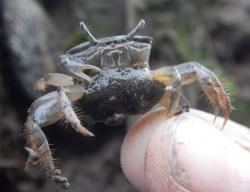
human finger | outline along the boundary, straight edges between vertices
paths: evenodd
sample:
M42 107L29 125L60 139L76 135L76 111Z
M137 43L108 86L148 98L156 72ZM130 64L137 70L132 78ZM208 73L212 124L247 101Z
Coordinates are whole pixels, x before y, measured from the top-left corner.
M150 114L140 120L129 132L125 140L122 148L121 161L123 169L130 182L141 191L170 191L168 192L177 191L205 191L249 191L250 171L248 164L250 159L249 153L238 145L226 135L219 130L211 123L203 119L192 113L186 113L168 120L166 118L162 112L157 111Z

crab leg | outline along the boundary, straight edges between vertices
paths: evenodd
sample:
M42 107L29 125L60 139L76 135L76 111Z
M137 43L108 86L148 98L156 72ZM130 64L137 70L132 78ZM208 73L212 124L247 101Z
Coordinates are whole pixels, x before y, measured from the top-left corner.
M72 77L64 74L58 73L49 73L43 78L42 78L35 82L34 87L34 89L39 91L43 91L47 88L46 87L50 85L51 86L59 87L62 86L69 86L74 84L73 79Z
M188 62L175 66L171 66L163 67L159 69L152 71L151 72L152 75L154 79L162 82L167 85L170 85L174 75L173 74L174 68L177 70L181 77L181 85L184 85L189 84L197 80L210 101L215 109L215 120L220 110L222 110L224 114L225 120L223 124L223 128L229 118L230 113L232 110L231 102L229 97L225 91L221 83L214 73L202 65L196 62Z
M80 121L74 111L71 105L71 102L65 93L64 88L60 87L58 91L58 99L60 108L66 119L76 131L85 136L94 136L94 134L89 131L84 127L82 126Z
M61 176L61 171L55 168L50 148L47 140L41 128L52 124L64 117L67 119L74 129L84 135L92 136L94 135L81 125L80 121L77 117L71 106L71 102L65 93L63 88L61 88L57 91L53 91L39 98L33 103L28 111L29 115L25 124L27 133L26 138L27 144L25 148L28 153L28 159L26 165L27 170L31 165L40 167L47 175L49 178L59 184L63 189L69 188L70 185L66 177ZM72 100L78 99L82 88L72 87L67 88L67 92Z
M173 76L171 86L167 86L165 90L165 92L160 102L168 111L168 115L171 116L181 113L184 111L188 111L189 109L189 104L185 97L181 94L181 76L174 66L173 71Z
M102 70L101 69L93 65L85 64L83 63L79 60L73 58L69 55L61 55L59 59L59 64L62 65L66 72L73 76L75 78L80 81L85 81L89 82L92 80L91 77L90 77L83 72L83 71L88 70L90 70L96 73L98 73Z
M41 129L43 127L51 124L57 121L62 117L62 113L61 113L57 104L57 100L56 95L58 94L54 91L43 96L38 99L34 102L29 110L29 115L25 124L26 130L26 139L27 143L25 148L28 153L28 159L26 163L26 169L28 169L31 165L40 167L47 175L52 180L59 184L62 188L67 189L70 185L66 177L61 176L61 171L55 168L52 157L50 148L46 137Z

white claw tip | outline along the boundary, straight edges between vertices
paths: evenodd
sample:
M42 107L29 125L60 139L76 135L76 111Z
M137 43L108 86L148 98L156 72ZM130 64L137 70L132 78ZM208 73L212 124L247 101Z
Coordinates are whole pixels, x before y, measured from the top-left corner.
M95 136L92 132L88 131L85 132L86 136L93 137Z

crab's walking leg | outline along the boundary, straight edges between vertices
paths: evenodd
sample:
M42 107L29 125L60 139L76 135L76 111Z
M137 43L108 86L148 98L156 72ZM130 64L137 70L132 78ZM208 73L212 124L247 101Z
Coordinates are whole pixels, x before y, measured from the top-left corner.
M55 168L49 145L47 141L46 137L40 128L51 124L57 121L62 117L62 113L61 113L57 104L57 92L54 91L43 96L38 99L34 102L29 110L29 115L25 124L26 128L26 138L27 144L25 149L27 150L28 154L28 159L26 165L27 170L31 165L40 167L52 180L61 185L61 187L67 189L70 185L66 177L61 176L61 171Z
M197 80L201 86L203 90L214 107L215 109L215 117L216 117L220 109L223 111L225 119L223 126L224 127L229 117L230 113L232 110L232 108L230 100L221 83L214 73L202 65L196 62L189 62L174 66L162 67L162 68L155 70L151 72L154 78L155 79L164 83L167 85L171 85L171 80L173 77L173 69L175 68L181 76L181 84L184 85L189 84Z
M74 111L72 107L71 102L67 96L64 90L64 88L60 87L58 90L58 99L60 108L66 119L76 131L85 136L94 136L94 134L89 131L84 127L82 126L80 121Z
M26 134L27 145L25 149L28 151L29 156L26 164L26 168L28 168L32 165L40 167L52 180L61 185L62 188L68 188L70 185L66 177L61 176L61 171L55 168L49 145L47 141L46 137L42 131L41 128L52 124L64 117L67 119L74 129L84 135L94 135L81 125L80 121L77 117L71 106L71 102L65 93L63 87L58 90L47 94L37 99L31 106L29 110L29 115L25 124L26 128L27 136ZM69 87L67 90L69 95L72 100L78 99L81 94L78 92L82 92L82 88L77 89L77 87Z
M189 109L189 103L181 93L181 76L175 67L173 69L173 76L171 81L172 81L171 85L166 87L165 92L160 102L167 110L168 114L168 116L172 116L183 112L184 111L188 111Z
M33 88L34 86L34 89L39 91L43 91L45 90L47 86L53 86L57 87L64 86L70 86L74 84L73 79L72 77L64 74L58 73L49 73L44 77L35 82Z

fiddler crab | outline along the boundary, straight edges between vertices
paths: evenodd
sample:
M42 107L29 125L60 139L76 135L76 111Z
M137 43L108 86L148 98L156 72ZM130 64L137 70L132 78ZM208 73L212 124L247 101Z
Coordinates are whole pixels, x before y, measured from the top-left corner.
M189 110L189 105L187 100L181 93L181 87L197 80L211 103L215 109L215 117L218 115L219 111L223 111L225 119L223 126L225 125L230 113L232 109L230 100L221 83L214 73L202 65L196 62L188 62L173 66L165 66L155 70L151 70L148 63L151 49L152 38L148 36L135 35L144 28L145 23L144 19L140 21L133 30L125 35L96 39L89 31L84 22L80 22L80 28L88 36L88 41L72 48L59 57L58 64L64 69L67 74L57 73L51 73L36 82L34 86L37 90L43 90L48 86L52 86L58 89L42 96L33 102L28 111L28 116L25 125L27 134L26 139L27 143L25 148L28 153L28 159L25 167L36 166L46 173L49 178L66 190L70 185L67 178L63 176L60 170L55 168L49 145L47 140L41 128L47 126L65 118L76 131L85 136L93 136L95 135L82 125L76 113L73 109L73 105L79 106L82 110L86 118L92 122L102 122L107 125L121 125L128 115L139 114L143 114L150 110L153 106L159 103L165 108L168 114L166 118L176 115Z

